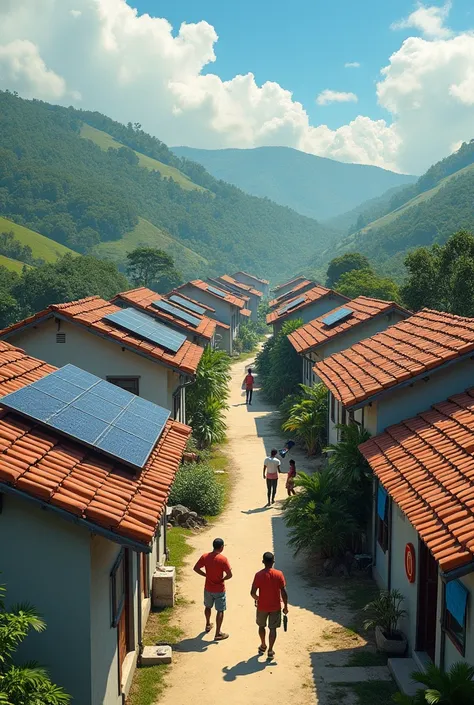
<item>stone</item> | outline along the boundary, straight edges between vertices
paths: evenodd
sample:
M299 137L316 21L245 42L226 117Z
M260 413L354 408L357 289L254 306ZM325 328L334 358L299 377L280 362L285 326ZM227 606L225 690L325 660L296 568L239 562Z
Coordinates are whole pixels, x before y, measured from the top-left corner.
M168 645L157 645L153 646L145 646L142 653L141 660L141 666L150 666L164 664L170 664L172 661L172 648Z
M159 566L154 572L152 580L152 604L153 608L160 607L173 607L175 603L176 585L176 569L172 566Z

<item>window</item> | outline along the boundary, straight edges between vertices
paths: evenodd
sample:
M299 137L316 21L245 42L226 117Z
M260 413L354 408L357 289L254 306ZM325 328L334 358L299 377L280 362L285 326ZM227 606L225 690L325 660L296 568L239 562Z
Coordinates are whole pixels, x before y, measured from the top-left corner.
M451 640L463 657L465 653L466 635L466 623L467 605L469 593L463 584L458 580L454 580L446 584L445 599L445 614L444 627Z
M134 394L139 395L139 377L133 377L106 377L107 381L121 388Z
M112 627L117 627L125 603L126 591L126 570L125 553L122 549L113 568L110 575L111 587L111 623Z
M56 333L56 343L60 343L62 344L66 343L66 334L64 333L58 333L60 332Z
M388 550L389 540L388 504L388 496L386 490L379 484L377 496L377 541L384 553Z
M334 396L331 392L330 395L330 418L333 423L335 423L336 416L335 412L336 406L336 401Z

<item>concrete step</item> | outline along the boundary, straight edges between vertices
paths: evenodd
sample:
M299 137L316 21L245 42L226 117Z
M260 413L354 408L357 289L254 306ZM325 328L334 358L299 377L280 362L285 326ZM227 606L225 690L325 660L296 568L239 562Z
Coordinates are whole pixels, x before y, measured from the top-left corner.
M412 655L414 661L416 665L416 670L425 673L429 665L433 663L430 657L426 652L422 651L414 651Z
M411 678L411 674L415 671L420 670L417 664L413 658L388 658L388 668L401 692L412 697L422 687L420 684L416 684Z

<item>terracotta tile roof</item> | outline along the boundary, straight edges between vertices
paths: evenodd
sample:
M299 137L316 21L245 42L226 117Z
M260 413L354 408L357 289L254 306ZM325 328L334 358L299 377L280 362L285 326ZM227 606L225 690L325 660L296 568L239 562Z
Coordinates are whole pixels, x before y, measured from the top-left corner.
M240 310L240 314L244 316L249 317L251 316L251 311L248 309L245 308Z
M410 379L424 374L449 361L470 353L474 350L474 318L465 318L446 313L424 309L418 313L390 327L383 331L325 359L314 366L314 370L338 400L348 407L365 401L386 389L394 387Z
M244 292L247 292L255 295L259 297L263 296L262 292L248 285L243 283L236 280L232 277L228 275L221 275L219 279L235 287L240 289Z
M226 295L225 297L221 297L215 294L208 290L210 285L211 287L214 285L208 283L201 280L194 280L188 283L197 288L207 292L209 295L219 300L224 301L232 305L234 305L240 308L245 308L246 298L240 298L235 295L228 292L223 289L222 290ZM178 287L178 291L181 289ZM186 284L182 286L187 286ZM216 284L216 288L218 288Z
M74 515L125 538L147 545L152 540L161 517L191 429L177 422L168 421L144 469L135 475L129 468L87 448L79 442L74 442L19 415L0 409L0 492L10 486L21 492ZM40 360L30 357L22 350L0 341L0 395L3 396L45 376L56 369Z
M448 400L434 405L430 410L386 429L384 433L372 438L360 446L361 451L386 490L406 515L444 571L449 571L474 560L474 388L454 396Z
M289 340L298 353L306 353L333 338L381 315L385 315L395 310L408 316L410 312L395 303L367 297L360 296L331 311L332 314L343 308L350 308L354 312L350 317L330 327L326 326L323 320L328 314L324 314L299 328L288 336Z
M208 341L211 340L215 332L216 326L215 320L203 315L184 309L174 302L168 302L173 306L195 317L201 319L199 325L195 327L178 317L158 309L151 304L158 300L167 300L165 297L145 287L141 287L133 290L122 292L112 299L110 303L115 303L120 300L149 314L165 322L169 322L189 333L200 336Z
M235 272L233 275L234 277L239 274L242 275L249 277L265 285L269 285L269 281L264 279L259 278L252 274L250 274L240 270L240 271Z
M273 288L273 291L276 292L281 289L289 285L289 284L293 284L295 285L300 282L306 279L307 278L303 276L299 276L278 285Z
M278 321L283 320L288 316L293 314L298 311L327 296L335 296L340 300L350 300L335 291L319 285L315 285L313 288L308 290L297 296L293 296L289 300L285 301L282 307L297 299L302 298L305 300L291 309L280 313L281 308L278 308L267 315L266 320L267 324L271 324L278 320Z
M106 315L121 310L119 307L96 296L92 296L77 301L61 304L53 304L43 311L31 317L0 331L0 337L9 336L17 330L37 321L56 315L88 329L94 333L99 334L114 342L146 356L153 360L157 360L188 374L194 375L203 352L203 347L186 340L176 353L172 353L161 347L124 330L117 328L103 319Z
M285 293L273 299L269 303L269 307L273 308L290 299L297 295L298 292L306 287L310 287L312 285L316 285L316 282L306 279L298 283L291 289Z

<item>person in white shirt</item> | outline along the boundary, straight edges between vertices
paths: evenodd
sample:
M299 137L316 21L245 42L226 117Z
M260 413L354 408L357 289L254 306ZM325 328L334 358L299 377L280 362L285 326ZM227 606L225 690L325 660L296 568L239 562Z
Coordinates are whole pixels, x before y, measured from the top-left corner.
M263 478L266 479L267 487L267 498L268 496L267 507L274 503L278 484L278 476L281 471L281 461L276 457L278 451L272 448L270 457L265 458L263 469Z

